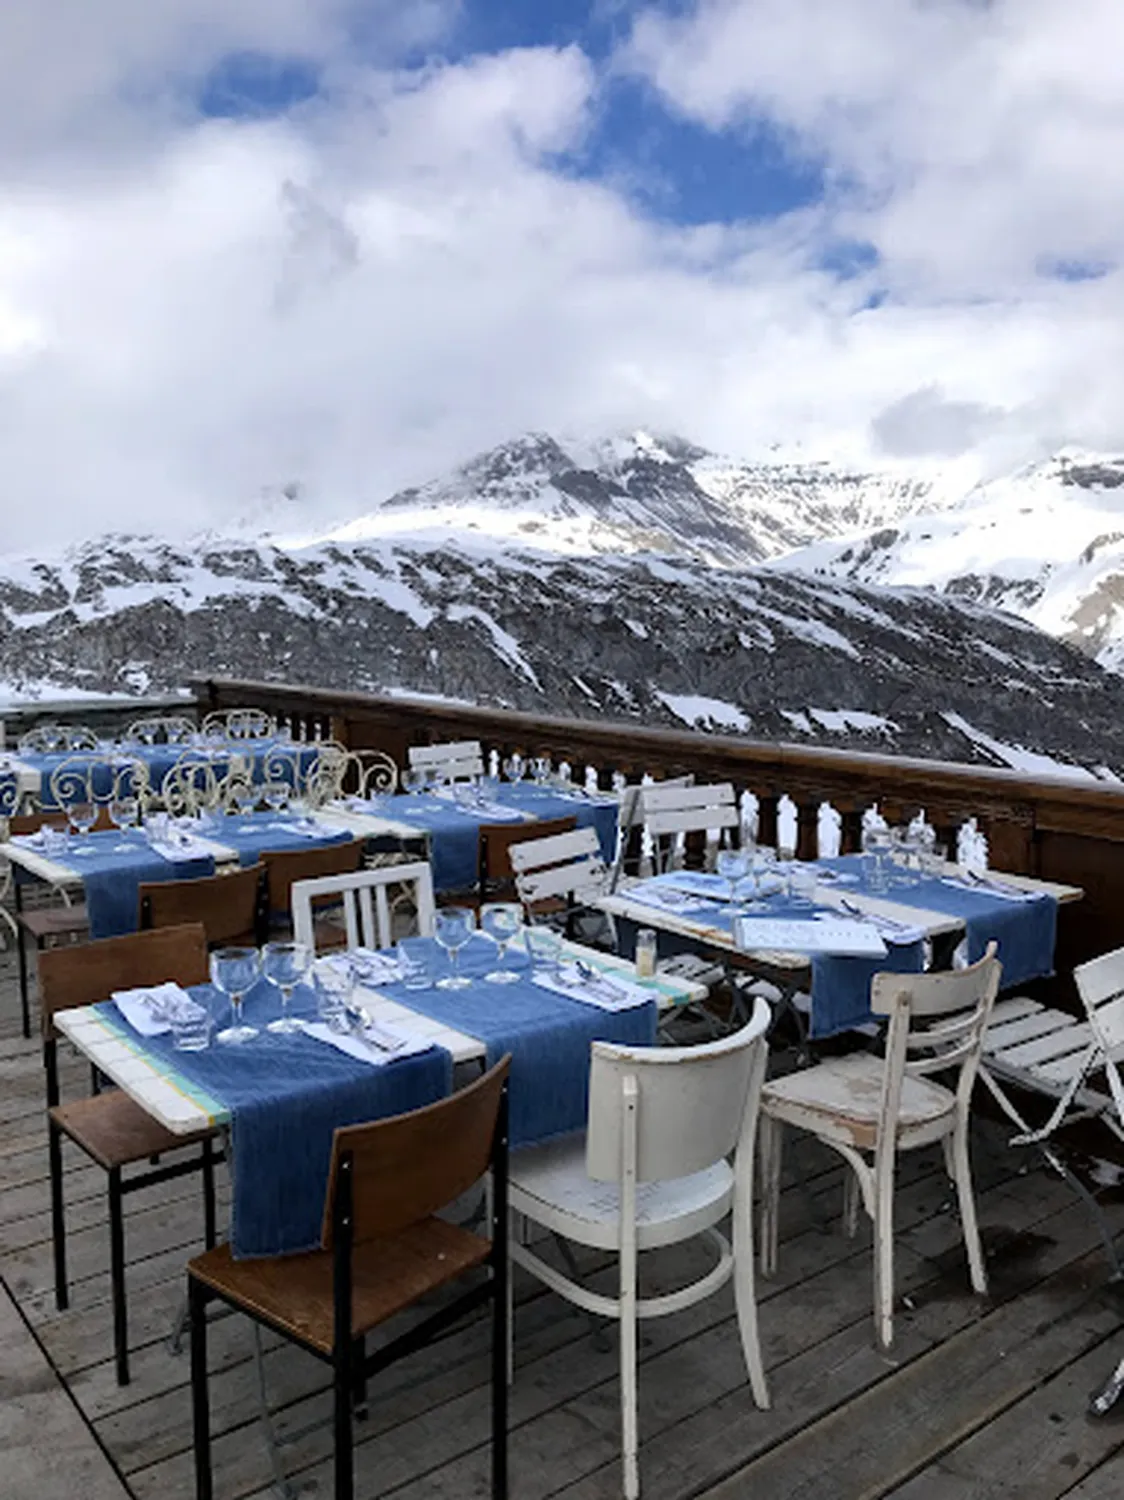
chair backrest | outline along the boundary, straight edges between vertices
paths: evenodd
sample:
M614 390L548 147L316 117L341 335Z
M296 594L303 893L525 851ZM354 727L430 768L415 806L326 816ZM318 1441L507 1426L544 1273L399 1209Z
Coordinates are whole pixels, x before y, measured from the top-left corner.
M599 839L595 829L587 826L570 831L526 840L510 847L509 858L515 873L516 892L529 913L560 900L575 906L590 904L606 892L608 872L601 855Z
M423 745L415 745L408 748L409 765L413 769L424 770L452 781L483 775L484 765L481 743L477 741L460 741Z
M267 738L277 734L276 720L264 710L244 707L212 711L206 715L202 722L201 729L204 734L218 732L234 739L252 739Z
M255 945L264 937L264 868L260 863L249 867L198 878L139 884L138 893L138 925L144 930L198 922L205 929L207 942L210 947L245 942Z
M1074 980L1086 1011L1088 1021L1101 1054L1100 1061L1103 1065L1122 1126L1124 1126L1124 1086L1119 1065L1124 1055L1124 947L1100 956L1074 969Z
M53 1016L60 1010L107 1000L113 991L169 981L188 986L207 982L209 973L206 935L202 924L193 923L88 942L45 949L39 956L41 1007L45 1037L53 1034Z
M515 894L513 876L514 865L512 851L517 846L567 832L576 828L576 816L525 823L481 824L478 833L478 869L481 900L513 899Z
M641 802L645 832L652 839L657 868L666 868L679 853L688 834L704 834L708 843L719 841L724 831L738 827L740 822L733 785L729 783L702 785L676 785L661 783L641 789Z
M684 1047L632 1047L603 1042L592 1043L586 1162L588 1175L598 1181L620 1181L627 1156L623 1103L631 1091L636 1101L636 1180L659 1181L685 1176L711 1166L751 1137L767 1055L766 1032L772 1015L766 1001L757 996L752 1020L737 1032L711 1043Z
M160 787L160 797L167 811L174 816L193 816L202 811L216 809L220 804L219 782L214 760L202 750L187 749L166 772Z
M996 956L997 946L993 941L979 961L963 969L926 974L875 973L871 986L871 1009L874 1014L889 1016L878 1141L892 1144L900 1102L903 1075L919 1076L958 1068L957 1096L960 1109L968 1108L987 1026L1003 968Z
M355 872L361 867L365 850L365 840L357 838L345 843L318 847L263 852L261 862L265 868L268 906L271 915L289 912L292 886L296 882Z
M624 784L619 790L617 837L616 849L608 883L609 894L615 892L630 852L630 844L634 843L633 833L644 826L644 812L642 795L647 786L655 783ZM694 774L686 774L664 780L658 784L663 789L694 786Z
M178 715L152 715L136 719L128 725L122 737L125 742L131 741L147 744L188 744L196 731L196 725L189 717Z
M408 900L415 910L417 931L424 936L431 936L434 928L434 900L431 868L427 863L414 862L295 882L291 890L291 909L294 940L315 950L314 903L325 897L336 897L342 901L347 947L385 948L392 945L396 936L393 929L394 907Z
M484 1175L492 1158L502 1096L511 1058L506 1055L477 1080L429 1106L386 1119L335 1130L322 1233L324 1249L332 1249L333 1204L342 1160L349 1156L352 1166L353 1244L392 1234L425 1219L455 1200Z
M397 791L399 783L399 768L391 755L384 751L371 749L357 749L348 752L340 784L344 792L364 798L374 795L388 795Z

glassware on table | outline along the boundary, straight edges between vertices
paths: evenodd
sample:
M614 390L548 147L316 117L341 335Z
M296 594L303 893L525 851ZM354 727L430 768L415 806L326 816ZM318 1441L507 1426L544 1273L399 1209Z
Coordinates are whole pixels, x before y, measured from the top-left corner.
M497 945L497 967L483 975L487 982L497 984L509 984L518 981L521 976L518 971L506 966L505 961L510 944L519 935L523 925L523 911L520 903L494 902L484 904L480 911L480 927Z
M635 973L638 978L651 978L655 976L657 969L658 940L655 930L650 928L641 928L636 935L634 959Z
M67 820L74 834L78 836L78 841L73 847L75 852L83 852L95 846L82 842L90 833L97 821L98 809L92 799L81 799L67 803L66 808Z
M278 814L284 812L288 808L293 792L292 786L286 781L282 779L265 782L263 789L263 799L267 807L273 812Z
M289 1014L293 991L306 977L313 961L312 951L305 944L293 941L274 941L266 943L262 951L261 971L264 976L280 990L282 1002L282 1015L269 1023L267 1029L274 1034L291 1034L302 1030L302 1023Z
M470 781L461 781L453 784L452 790L454 799L458 806L468 811L476 806L479 800L474 782Z
M437 987L443 989L463 989L472 985L471 978L460 973L458 968L459 952L471 938L474 930L474 914L470 908L450 906L439 908L435 914L434 935L438 943L449 955L451 972L437 981Z
M532 774L534 782L540 786L546 786L550 781L553 769L552 759L548 756L540 756L534 758L531 763Z
M525 930L525 941L535 970L544 971L549 976L556 974L561 954L562 941L560 935L550 927L530 925Z
M409 990L432 989L435 954L432 939L415 936L401 939L396 946L396 955L402 975L403 986Z
M750 871L754 887L752 899L744 905L746 910L759 911L767 909L767 904L764 898L772 875L776 873L776 857L774 849L756 846L750 858Z
M174 1050L197 1052L208 1049L210 1044L211 1018L206 1006L193 1000L190 1004L183 1004L172 1009L169 1019Z
M891 850L891 840L889 828L872 827L863 831L863 852L866 859L866 883L871 891L884 891L889 887L888 868Z
M323 962L313 969L313 983L316 995L318 1016L334 1031L343 1032L348 1031L348 1008L351 1003L355 980L353 971L349 963Z
M525 761L521 754L514 752L511 756L505 759L502 764L502 768L504 775L510 782L517 783L522 779L526 772L527 766Z
M817 872L814 864L808 862L794 861L789 868L788 888L790 901L795 908L811 908L815 903L817 884Z
M743 849L722 849L717 852L715 867L716 873L725 880L729 888L729 902L724 910L732 916L740 909L737 898L738 887L750 872L750 860L748 854Z
M427 782L427 774L422 768L410 767L402 773L402 784L406 793L410 795L420 795L425 791Z
M944 874L949 855L947 844L933 842L928 848L924 850L922 855L924 872L931 877L938 878Z
M113 795L107 805L107 810L110 820L121 833L125 834L137 827L140 819L140 805L138 797L131 794ZM133 845L125 838L113 846L115 851L124 852L131 850Z
M242 947L225 947L214 950L210 956L210 976L215 988L228 997L232 1012L232 1023L217 1033L216 1041L222 1044L235 1045L246 1043L258 1035L258 1029L244 1021L242 1011L244 996L257 980L260 973L260 956L256 948Z

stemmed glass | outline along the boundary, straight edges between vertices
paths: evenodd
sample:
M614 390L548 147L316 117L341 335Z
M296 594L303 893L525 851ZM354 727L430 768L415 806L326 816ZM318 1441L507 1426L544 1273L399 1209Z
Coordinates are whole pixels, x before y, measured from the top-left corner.
M265 978L280 990L282 1003L282 1016L270 1022L267 1027L270 1032L278 1034L289 1034L303 1030L302 1022L288 1014L293 991L306 977L313 961L313 954L305 944L292 941L273 941L266 944L262 951L261 971Z
M210 968L211 980L215 987L229 998L232 1011L232 1024L216 1033L216 1041L225 1044L242 1044L258 1036L258 1029L244 1022L242 1015L242 1005L244 996L257 980L260 970L260 956L257 949L246 947L226 947L214 950L210 956Z
M482 929L497 945L497 967L484 975L486 982L497 984L508 984L519 981L519 972L504 965L509 945L521 931L523 913L520 903L497 902L484 904L480 912L480 924Z
M82 841L91 831L97 820L97 806L91 799L79 799L66 804L66 817L73 832L79 836L79 840L74 846L74 852L85 852L91 849L94 845Z
M523 758L518 752L514 752L509 758L504 759L502 767L505 776L511 783L518 783L526 773L527 765Z
M426 789L427 777L426 772L420 768L411 767L403 772L402 779L403 788L408 795L420 795Z
M550 756L535 757L532 763L532 773L534 782L541 787L546 786L550 779L553 768Z
M140 805L138 797L130 793L115 792L107 804L108 817L123 835L138 825L140 817ZM134 846L124 838L112 847L117 852L128 852Z
M737 899L737 888L750 872L750 859L748 853L741 849L723 849L718 852L715 866L717 874L728 883L729 891L729 903L724 909L728 915L735 915L740 909Z
M470 939L474 929L473 912L468 908L451 906L438 909L435 915L434 935L437 942L450 955L451 973L437 980L437 987L444 989L461 989L469 987L472 983L471 978L458 972L458 952Z
M268 781L264 784L263 799L267 807L275 814L280 814L284 812L289 804L293 789L284 779Z

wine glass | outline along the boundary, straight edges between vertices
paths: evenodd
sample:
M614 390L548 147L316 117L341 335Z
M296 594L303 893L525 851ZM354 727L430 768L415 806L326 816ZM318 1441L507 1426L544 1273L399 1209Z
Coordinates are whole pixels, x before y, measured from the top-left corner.
M81 841L91 832L97 820L97 808L92 799L84 798L67 803L65 811L68 823L79 840L74 846L74 852L85 852L95 846Z
M451 973L437 980L437 987L444 989L462 989L471 986L472 980L458 971L458 952L471 938L474 928L473 911L464 907L450 906L438 909L435 915L434 935L439 945L446 950L450 957Z
M280 989L282 1004L282 1016L269 1023L267 1029L276 1034L289 1034L303 1030L301 1021L288 1014L294 989L305 979L312 964L313 954L305 944L293 941L273 941L266 944L262 951L261 971L264 977Z
M115 792L107 804L108 817L123 835L136 827L140 818L140 800L132 793ZM129 852L133 846L125 837L113 847L115 852Z
M223 1044L234 1045L245 1043L258 1035L258 1029L244 1022L242 1014L243 997L256 981L260 971L260 956L257 949L246 947L225 947L214 950L210 956L210 970L211 980L215 987L230 999L232 1014L232 1024L216 1033L216 1041Z
M425 790L426 782L426 773L422 768L410 767L403 772L402 779L403 788L408 795L419 795Z
M553 768L552 759L548 756L535 757L532 763L532 773L534 782L541 787L546 786L550 779Z
M289 804L293 788L283 779L266 782L263 791L263 799L267 807L275 814L280 814L284 812Z
M498 984L511 984L520 978L518 971L504 966L509 945L522 929L523 912L520 903L497 902L484 904L480 911L480 927L497 945L497 967L484 975L486 982Z
M518 783L523 777L526 771L526 764L521 754L515 752L508 758L504 759L502 767L505 776L511 783Z
M720 849L717 855L715 868L718 875L727 882L729 889L729 904L723 909L731 916L736 914L740 909L737 899L737 888L750 872L750 859L746 851L739 849Z

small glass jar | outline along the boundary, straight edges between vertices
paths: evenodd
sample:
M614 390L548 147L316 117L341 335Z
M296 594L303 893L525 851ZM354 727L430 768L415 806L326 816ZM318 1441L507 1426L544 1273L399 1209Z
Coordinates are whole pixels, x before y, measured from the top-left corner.
M654 977L656 970L657 942L656 931L645 927L637 932L635 950L635 971L638 978L649 978Z

